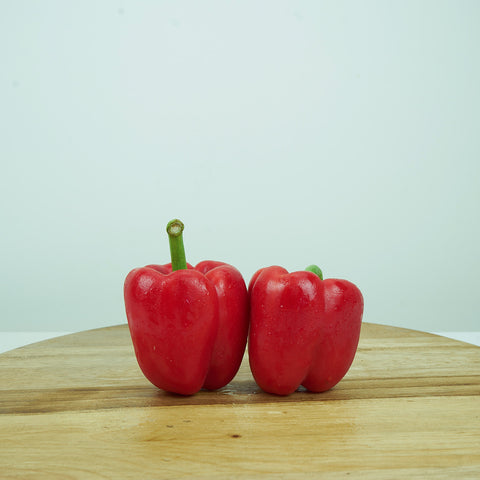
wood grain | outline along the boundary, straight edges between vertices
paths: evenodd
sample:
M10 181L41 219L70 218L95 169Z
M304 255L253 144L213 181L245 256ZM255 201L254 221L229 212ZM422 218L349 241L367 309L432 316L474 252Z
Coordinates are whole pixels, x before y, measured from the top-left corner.
M202 392L188 398L160 391L146 381L137 367L126 325L88 331L33 344L0 355L0 479L88 479L122 478L143 479L182 478L296 478L367 478L378 479L403 478L480 478L480 347L416 331L364 323L358 352L351 370L338 386L322 395L299 391L285 398L262 393L252 379L246 357L239 373L232 383L217 392Z

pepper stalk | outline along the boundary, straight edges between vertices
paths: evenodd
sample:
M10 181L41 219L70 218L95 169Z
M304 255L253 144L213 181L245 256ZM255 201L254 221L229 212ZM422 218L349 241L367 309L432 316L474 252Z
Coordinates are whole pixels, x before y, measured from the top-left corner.
M172 271L187 269L187 265L185 252L183 240L183 236L184 224L180 220L176 219L169 221L166 228L169 238L170 253L171 257Z
M306 271L309 271L317 275L320 279L321 280L323 280L323 274L321 269L316 265L311 265L305 268Z

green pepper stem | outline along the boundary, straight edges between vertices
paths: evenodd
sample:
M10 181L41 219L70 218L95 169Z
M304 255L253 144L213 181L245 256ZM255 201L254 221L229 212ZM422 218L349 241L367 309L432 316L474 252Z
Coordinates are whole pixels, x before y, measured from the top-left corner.
M178 219L174 219L169 222L166 229L169 237L170 255L171 255L172 271L187 269L186 257L184 248L183 237L184 224Z
M315 274L322 280L323 280L323 274L321 269L316 265L311 265L305 268L306 271L309 271Z

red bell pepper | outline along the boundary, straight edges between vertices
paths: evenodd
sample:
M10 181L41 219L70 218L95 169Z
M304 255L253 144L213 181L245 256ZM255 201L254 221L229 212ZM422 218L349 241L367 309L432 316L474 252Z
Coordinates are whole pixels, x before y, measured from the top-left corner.
M345 375L353 362L359 339L364 304L361 292L354 284L346 280L332 279L324 280L320 269L312 265L305 271L290 273L280 266L272 266L256 271L249 284L250 307L250 330L248 344L250 366L256 382L266 392L282 395L287 395L293 392L301 385L312 392L323 392L335 386Z
M127 275L124 286L124 297L129 328L138 364L146 378L157 387L175 393L187 395L194 394L202 388L214 390L222 387L231 381L240 366L246 346L248 330L248 295L244 280L237 268L222 262L204 261L193 267L186 263L182 236L183 224L178 220L173 220L167 225L172 263L165 265L151 265L133 270Z

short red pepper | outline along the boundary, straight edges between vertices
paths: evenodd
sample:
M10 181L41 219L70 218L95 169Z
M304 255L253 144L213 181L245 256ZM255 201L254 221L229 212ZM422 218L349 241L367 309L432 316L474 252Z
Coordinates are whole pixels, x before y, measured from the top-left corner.
M282 395L287 395L295 391L301 385L312 392L323 392L335 386L345 375L353 362L359 339L364 304L361 292L354 284L346 280L330 279L323 280L321 270L315 266L308 267L306 271L288 273L283 267L273 266L256 271L249 284L250 306L250 330L248 343L250 367L257 384L267 392Z
M138 364L146 378L157 387L175 393L187 395L194 394L202 388L213 390L224 386L232 380L240 366L246 346L248 330L248 295L244 279L237 269L223 262L204 261L193 267L186 263L182 235L184 223L173 219L167 226L169 237L172 263L165 265L151 265L133 270L127 275L124 286L124 297L129 328Z

